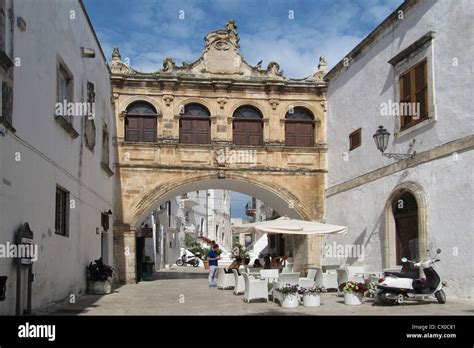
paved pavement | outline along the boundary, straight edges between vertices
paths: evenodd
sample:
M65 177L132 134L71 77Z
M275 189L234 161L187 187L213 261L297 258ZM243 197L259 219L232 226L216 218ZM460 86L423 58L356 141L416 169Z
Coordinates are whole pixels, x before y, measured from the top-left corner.
M448 297L446 305L437 304L436 300L423 302L415 301L398 306L385 306L374 304L373 299L366 299L361 306L350 306L344 305L343 298L337 297L335 293L328 293L322 294L322 306L312 308L301 306L295 309L282 309L277 303L267 302L252 302L248 304L243 301L241 295L235 296L232 290L222 290L207 287L207 272L201 269L183 268L173 270L165 270L157 272L152 280L129 285L124 285L115 289L113 293L105 296L91 295L84 295L78 298L75 304L65 303L58 303L36 313L47 315L474 315L474 301Z

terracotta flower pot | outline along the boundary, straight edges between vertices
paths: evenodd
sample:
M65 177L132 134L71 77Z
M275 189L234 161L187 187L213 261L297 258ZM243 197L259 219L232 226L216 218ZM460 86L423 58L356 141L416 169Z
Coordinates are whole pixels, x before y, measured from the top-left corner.
M210 269L209 263L210 262L206 260L205 262L204 260L204 268L206 269Z

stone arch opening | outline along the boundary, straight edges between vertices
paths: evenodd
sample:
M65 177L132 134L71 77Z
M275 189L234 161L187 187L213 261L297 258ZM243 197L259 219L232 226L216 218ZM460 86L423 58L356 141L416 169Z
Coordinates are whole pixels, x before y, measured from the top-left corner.
M423 188L418 183L412 182L404 182L395 188L387 200L384 211L385 219L384 263L384 267L393 267L400 264L400 258L404 256L411 258L423 259L426 255L428 240L427 215L427 200Z
M213 175L200 175L171 179L159 184L147 188L136 195L136 199L129 206L130 213L125 215L121 221L117 220L114 225L114 248L116 267L118 271L118 277L120 282L134 283L137 278L137 243L141 222L155 210L168 201L185 193L199 190L216 189L224 189L243 193L256 198L272 207L279 215L302 219L310 219L315 218L310 202L295 195L287 189L276 184L233 174L229 174L224 178L220 179ZM292 236L285 239L294 262L295 268L300 270L310 266L319 265L321 256L320 250L321 241L319 236Z
M182 182L174 181L168 183L157 187L139 200L136 204L136 209L134 214L130 221L132 226L138 227L141 221L154 209L170 199L185 193L198 190L217 189L223 189L243 193L256 198L269 205L281 215L299 219L309 219L309 215L303 204L292 194L285 189L278 187L270 187L263 184L237 178L223 179L203 177L199 177L192 179L188 178Z

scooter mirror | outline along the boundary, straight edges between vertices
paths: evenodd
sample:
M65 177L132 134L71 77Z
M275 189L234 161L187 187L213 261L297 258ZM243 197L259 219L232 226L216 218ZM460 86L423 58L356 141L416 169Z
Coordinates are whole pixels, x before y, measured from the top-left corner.
M402 257L404 258L401 258L401 261L404 263L408 262L408 259L406 257Z
M437 254L440 254L441 253L441 249L438 248L437 250Z

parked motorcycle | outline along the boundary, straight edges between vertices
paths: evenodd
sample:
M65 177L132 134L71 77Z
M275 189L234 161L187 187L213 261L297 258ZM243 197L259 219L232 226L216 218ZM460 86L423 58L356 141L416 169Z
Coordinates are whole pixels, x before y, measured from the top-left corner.
M422 299L425 297L434 296L440 304L446 303L446 296L442 288L445 284L434 269L434 263L441 261L436 257L441 253L441 249L437 249L436 255L425 260L416 263L409 260L405 257L402 258L402 263L407 263L413 265L413 270L409 271L395 272L385 272L383 278L379 279L377 298L382 304L402 304L408 298ZM418 278L419 268L422 268L426 278Z
M194 267L198 267L200 262L199 263L201 254L197 253L191 256L188 256L187 253L185 253L176 261L176 265L179 266L184 266L191 265Z

